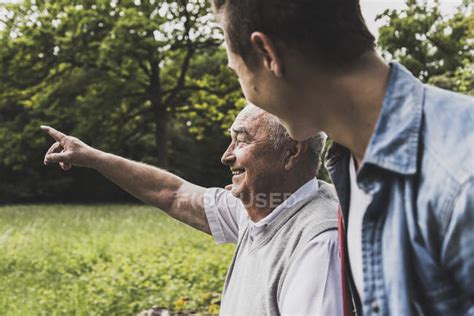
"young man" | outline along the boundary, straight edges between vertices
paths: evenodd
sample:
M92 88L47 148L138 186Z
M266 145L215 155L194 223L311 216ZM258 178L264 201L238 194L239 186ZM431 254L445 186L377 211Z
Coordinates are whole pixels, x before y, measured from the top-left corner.
M423 314L455 315L474 314L474 173L474 98L424 85L398 63L386 64L374 50L374 38L369 32L362 17L358 0L291 0L213 0L218 21L224 31L229 64L239 78L245 96L253 103L278 116L293 138L302 140L323 130L336 142L330 153L328 166L337 190L341 205L341 241L344 245L342 256L346 289L352 293L351 306L345 306L345 313L408 315Z
M218 243L236 243L237 247L226 278L221 306L221 315L341 315L341 285L337 238L337 200L331 185L315 178L326 136L321 133L305 141L297 142L291 139L275 117L252 105L248 105L237 117L231 129L232 140L221 161L229 167L233 174L232 183L226 190L219 188L204 188L186 181L166 171L99 151L86 145L74 137L67 136L49 127L42 128L57 141L45 155L45 163L60 163L63 169L69 169L72 165L93 168L144 202L154 205L179 220L213 236Z

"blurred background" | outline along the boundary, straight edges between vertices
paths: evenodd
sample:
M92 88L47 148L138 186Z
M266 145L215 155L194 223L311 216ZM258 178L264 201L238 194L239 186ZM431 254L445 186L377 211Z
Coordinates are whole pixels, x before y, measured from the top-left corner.
M1 51L0 126L0 200L4 203L14 202L53 201L81 202L130 200L129 196L93 172L77 169L67 173L42 166L42 155L52 142L40 132L39 125L46 124L78 137L94 147L133 159L157 165L202 185L223 185L227 178L228 171L220 166L220 156L227 141L225 132L231 122L237 108L243 104L237 80L226 69L226 56L222 44L222 35L213 23L208 1L26 1L3 4Z
M164 217L153 209L135 205L133 198L91 170L75 168L68 172L42 164L44 153L53 142L39 130L39 125L49 125L80 138L88 144L103 150L165 168L189 181L205 186L222 186L230 182L230 173L219 161L229 141L227 130L244 103L237 79L227 70L222 32L215 25L208 0L67 0L0 0L0 204L7 205L0 209L0 314L10 315L63 314L133 314L155 305L180 313L216 313L226 268L232 253L232 247L216 247L209 238ZM444 88L473 95L474 22L473 7L470 1L360 0L370 30L378 37L378 49L386 59L400 61L423 81ZM320 176L327 180L327 175L323 169Z

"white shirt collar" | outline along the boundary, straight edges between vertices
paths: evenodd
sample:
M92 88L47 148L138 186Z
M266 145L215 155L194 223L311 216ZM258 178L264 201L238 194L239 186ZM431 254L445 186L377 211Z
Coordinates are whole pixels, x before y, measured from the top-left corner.
M305 202L313 197L317 192L319 188L319 185L316 177L307 182L303 185L296 191L287 198L284 202L279 205L268 215L256 223L249 219L249 224L255 234L259 232L267 226L271 224L276 218L286 210L294 206L296 203Z

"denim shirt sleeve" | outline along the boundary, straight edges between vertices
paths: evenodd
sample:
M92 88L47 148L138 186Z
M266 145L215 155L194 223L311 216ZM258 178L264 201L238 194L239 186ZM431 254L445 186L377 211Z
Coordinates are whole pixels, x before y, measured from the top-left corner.
M452 213L445 232L442 244L441 259L445 266L452 271L454 277L457 284L461 286L462 293L472 300L474 297L474 211L474 178L469 178L461 187L451 203Z

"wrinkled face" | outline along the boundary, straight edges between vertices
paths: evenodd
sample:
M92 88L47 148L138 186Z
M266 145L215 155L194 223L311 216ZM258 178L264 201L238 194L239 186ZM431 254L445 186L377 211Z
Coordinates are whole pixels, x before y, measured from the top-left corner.
M279 192L278 186L285 174L283 153L273 148L265 122L262 118L264 114L259 110L250 110L246 108L237 116L230 130L232 139L229 146L223 155L221 160L223 164L229 166L233 175L231 193L236 197L241 199L243 203L251 203L260 197L267 196L273 192Z

